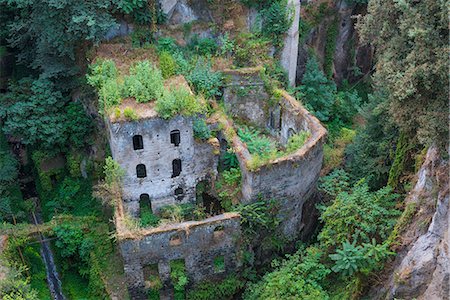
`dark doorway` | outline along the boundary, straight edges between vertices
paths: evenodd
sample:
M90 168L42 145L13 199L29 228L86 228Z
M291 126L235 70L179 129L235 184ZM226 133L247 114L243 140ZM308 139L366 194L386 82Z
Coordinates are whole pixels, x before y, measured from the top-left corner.
M172 161L172 170L173 170L172 174L172 178L175 177L179 176L182 170L181 161L181 159L176 159Z
M146 212L151 212L152 214L152 208L150 198L148 194L141 194L140 196L139 205L140 209L140 213L141 215Z
M143 140L141 135L136 135L134 136L133 137L133 146L134 150L139 150L144 148L143 145Z
M172 144L177 147L180 143L180 131L178 130L174 130L172 131L171 131L170 135L170 139Z
M147 176L146 172L146 168L144 164L141 164L137 165L136 169L136 173L138 178L145 178Z

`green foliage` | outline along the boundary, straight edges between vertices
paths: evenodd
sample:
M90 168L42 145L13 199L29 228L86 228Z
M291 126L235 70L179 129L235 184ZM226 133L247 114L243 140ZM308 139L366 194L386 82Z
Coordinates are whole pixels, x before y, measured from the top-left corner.
M241 191L241 172L239 166L235 167L232 167L220 173L220 176L215 185L221 204L225 211L230 211L232 208L232 204L239 202L238 198Z
M127 120L132 121L138 120L138 116L136 112L130 107L126 107L123 112L124 117L125 117Z
M12 83L9 87L9 92L3 95L0 99L0 116L6 120L3 127L4 132L21 138L24 144L32 145L42 149L53 150L58 147L64 148L70 143L80 146L84 144L82 136L88 136L92 128L89 119L83 115L82 108L77 104L71 104L67 105L67 101L60 92L55 89L55 85L50 80L41 78L34 80L30 78L25 78L16 83ZM78 124L69 118L75 118L82 124Z
M28 280L24 278L23 274L25 271L23 268L18 270L11 266L5 276L0 282L0 298L4 300L36 300L40 299L36 291L32 289Z
M331 272L329 268L322 264L321 260L323 253L320 249L313 247L309 247L306 252L302 249L282 262L282 263L274 263L275 271L266 274L260 282L250 285L246 291L243 298L247 300L258 299L301 299L306 300L321 299L325 300L330 298L327 291L322 287L326 277Z
M397 188L400 182L400 177L404 174L406 166L405 165L407 161L407 156L411 146L409 145L408 140L406 135L401 132L399 138L397 142L395 156L393 163L389 171L388 185L395 189Z
M398 135L398 131L390 119L384 95L378 92L369 96L369 103L363 107L362 114L366 121L364 126L358 130L353 143L348 146L346 150L346 167L353 179L362 178L366 178L369 185L373 190L379 189L387 183L390 168L393 162L393 155Z
M339 120L343 122L351 122L352 118L359 110L361 100L358 94L354 91L342 91L338 92L335 83L327 78L320 69L317 60L313 57L308 60L306 66L306 70L302 81L302 85L298 89L300 93L296 96L305 104L309 111L315 114L318 119L322 121L326 121Z
M286 149L286 153L292 153L296 151L302 147L310 136L311 135L310 133L305 131L298 132L300 133L295 134L289 138L287 144Z
M140 218L140 226L143 227L156 227L158 226L160 222L160 218L152 213L150 210L151 209L145 210L143 211L141 207Z
M228 33L225 33L225 34L219 37L220 48L219 52L221 56L230 56L233 52L235 48L235 42L231 39L230 38Z
M66 107L66 111L65 115L66 119L65 125L67 138L67 142L71 147L73 149L77 149L81 148L89 142L89 137L93 130L93 124L92 120L87 115L81 103L77 102L70 102Z
M309 111L315 114L318 119L322 121L329 121L332 116L332 111L335 95L337 90L335 85L332 81L328 80L321 70L319 68L319 64L315 58L310 58L306 65L306 70L300 88L301 96L299 97L304 103Z
M156 110L161 117L165 119L171 118L178 114L186 116L192 116L196 114L200 113L205 110L205 105L198 100L188 89L181 87L174 87L168 92L166 92L164 97L159 99L156 104Z
M199 38L199 36L198 35L194 35L189 42L188 47L190 50L199 55L212 55L216 54L218 48L217 44L215 40L211 38Z
M184 299L184 295L185 287L188 283L188 279L186 273L186 269L185 265L184 260L174 260L170 262L170 276L175 292L175 299Z
M178 48L178 47L174 38L169 37L162 37L158 39L157 43L157 47L158 51L163 52L165 51L170 53L174 53Z
M266 158L267 157L273 157L276 150L276 146L274 142L269 138L263 135L262 135L260 131L254 128L246 126L241 126L237 129L237 133L242 142L246 143L248 150L250 154L255 155Z
M105 160L104 170L105 180L106 184L111 185L120 184L125 174L125 172L116 161L113 160L112 157L107 157Z
M364 243L363 246L357 245L355 239L352 244L347 241L342 244L342 248L336 250L336 253L329 256L335 263L332 269L335 273L340 273L344 276L350 276L358 272L363 272L367 274L380 265L378 264L390 255L394 254L393 252L389 251L387 243L377 245L375 239L372 239L372 243Z
M326 75L329 79L331 79L333 75L333 61L336 48L336 41L339 31L339 20L336 16L332 22L327 29L325 45L324 64L324 71Z
M163 82L163 78L160 70L155 67L152 63L146 60L147 61L141 61L130 67L130 75L125 77L124 86L124 91L125 97L134 97L137 102L145 102L157 100L162 98L164 89Z
M241 223L245 232L249 235L255 235L258 231L263 229L267 230L271 230L275 228L279 223L279 219L275 216L278 210L278 206L275 200L268 201L260 201L249 204L239 204L235 209L241 216Z
M16 0L2 0L0 3L4 3L15 9L15 16L10 23L9 32L9 47L19 49L18 57L20 61L37 70L46 78L59 76L64 77L75 75L78 71L76 63L77 51L80 51L80 45L87 42L98 43L110 29L117 26L111 12L115 7L115 2L111 1L106 2L102 0L88 1L72 1L35 0L28 1Z
M356 135L356 131L345 127L335 126L340 129L335 129L333 125L337 122L330 122L327 127L329 134L329 138L324 146L324 167L323 167L326 171L340 167L344 162L345 155L345 151L348 145L351 145ZM337 131L337 133L334 132Z
M222 74L218 72L214 72L211 70L211 66L202 59L199 59L190 73L185 77L193 87L196 93L200 93L208 98L222 95L221 94L220 88L222 85Z
M99 89L105 85L109 80L117 78L118 72L115 63L111 60L101 59L97 59L94 63L89 66L89 71L86 77L88 83L95 88Z
M225 152L223 156L223 160L224 168L226 169L235 168L239 168L239 162L235 153L234 153L232 148L228 148L226 152Z
M213 282L207 281L199 283L194 289L189 290L186 298L189 300L199 300L222 299L226 299L230 298L238 292L243 286L243 281L236 277L232 275L219 282Z
M327 207L320 207L322 212L320 219L324 225L317 239L327 248L334 248L338 245L348 241L352 242L356 240L358 244L370 242L374 237L378 242L386 240L390 232L393 228L400 213L395 207L395 199L399 196L391 193L391 187L386 187L374 192L370 192L367 184L363 181L356 184L348 191L339 192L339 187L335 186L337 176L333 174L323 179L328 190L334 195L338 192L334 201ZM341 172L338 180L344 179L347 175ZM333 181L333 183L328 183L328 181Z
M193 125L194 137L202 140L206 140L210 138L211 136L211 131L203 118L194 118L193 121Z
M449 96L448 73L448 59L447 54L449 33L446 1L435 1L431 0L421 1L417 3L408 1L370 1L368 5L368 14L360 21L358 28L363 42L369 42L376 47L377 68L374 77L376 85L385 89L387 93L386 104L391 118L404 134L413 142L416 137L422 145L430 145L436 143L443 148L447 149L449 132L448 121Z
M266 37L271 39L273 45L281 48L283 44L284 34L287 32L291 25L292 21L290 9L288 8L286 0L280 0L278 1L273 1L271 5L261 10L260 13L262 20L262 26L261 31L262 35Z
M162 51L159 56L159 59L160 67L163 78L167 79L175 74L177 66L175 61L171 54L170 53L166 51Z
M236 42L234 56L234 63L239 67L245 67L258 66L264 64L270 60L269 55L270 49L270 40L264 37L261 37L255 34L247 33L240 33L236 39Z

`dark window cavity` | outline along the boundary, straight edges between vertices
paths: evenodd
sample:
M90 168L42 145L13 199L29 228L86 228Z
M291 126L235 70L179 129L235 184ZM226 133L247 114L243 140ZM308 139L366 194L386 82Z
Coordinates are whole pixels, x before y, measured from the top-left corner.
M133 146L134 150L139 150L144 148L143 145L143 140L141 135L136 135L134 136L133 137Z
M173 146L178 146L180 143L180 131L178 130L173 130L172 132L171 130L170 137L171 143L175 145Z
M172 170L173 170L172 174L172 178L175 177L179 176L182 170L181 161L181 159L176 159L172 161Z
M147 176L146 172L146 168L144 164L141 164L137 165L136 169L136 173L138 178L145 178Z
M288 139L295 135L296 133L294 129L290 128L288 130Z
M142 194L141 193L139 202L141 215L143 215L141 214L148 211L152 212L152 210L150 198L148 194Z
M179 187L175 189L175 195L178 196L182 195L184 191L183 190L181 187Z

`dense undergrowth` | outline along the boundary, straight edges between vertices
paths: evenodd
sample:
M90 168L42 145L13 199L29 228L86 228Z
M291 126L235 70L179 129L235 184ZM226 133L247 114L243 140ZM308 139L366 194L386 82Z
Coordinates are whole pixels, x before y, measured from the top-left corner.
M213 113L209 99L220 100L227 79L218 70L221 63L231 68L264 65L266 90L271 94L278 88L286 88L286 75L277 63L284 35L292 21L286 9L286 1L262 1L246 0L241 2L260 11L260 28L235 34L219 32L213 37L200 37L190 32L192 24L183 25L187 45L181 46L170 36L155 37L155 28L166 19L157 6L148 5L148 1L14 1L0 0L0 58L11 52L17 60L7 91L0 96L0 220L5 231L12 232L2 256L2 264L8 267L8 276L0 282L0 299L50 299L38 242L26 232L32 211L42 213L61 276L64 294L71 299L104 299L113 294L126 297L114 242L110 237L111 205L104 205L92 193L101 194L102 186L117 192L113 177L119 175L119 170L108 173L99 186L93 187L103 176L103 161L109 151L94 157L104 145L96 130L100 118L93 116L98 95L97 112L111 114L117 119L138 120L138 113L129 106L121 110L116 107L126 98L132 98L139 103L153 103L161 117L170 118L178 114L194 117L194 134L197 139L207 140L218 132L207 125L206 118ZM334 49L339 28L336 15L327 29L323 69L311 52L301 86L288 90L327 127L329 136L324 148L324 164L321 188L324 202L319 206L321 229L312 240L299 246L291 256L283 257L287 244L277 231L277 199L264 199L248 205L239 205L241 174L236 157L230 148L221 156L217 186L222 211L237 211L242 215L243 245L243 269L241 274L229 276L221 282L205 282L186 292L188 281L183 265L174 265L171 275L178 299L223 299L242 294L243 299L356 299L362 296L375 275L394 254L392 250L400 230L415 214L417 207L403 207L402 198L411 186L411 174L416 170L425 149L432 144L448 145L447 115L442 113L448 105L447 69L446 44L448 38L447 17L438 1L427 0L420 3L370 3L369 16L358 25L362 38L376 46L379 68L371 78L337 86L332 80ZM121 74L112 60L97 60L88 67L88 76L84 75L85 61L94 47L116 23L115 15L125 14L138 25L130 37L132 46L157 52L157 61L144 60L130 66L128 74ZM253 156L253 167L257 168L275 158L295 152L307 141L307 133L294 134L284 146L279 145L261 130L242 125L236 132ZM199 205L175 205L163 208L159 217L142 208L139 227L157 226L166 222L203 219L210 214ZM301 40L325 18L333 15L329 0L306 4L300 26ZM19 176L35 176L40 207L20 191ZM29 163L20 167L5 138L26 145ZM165 89L163 81L183 74L194 94L182 87ZM250 247L258 244L267 257L258 256ZM106 170L116 167L106 159ZM159 298L158 293L153 291L151 297Z

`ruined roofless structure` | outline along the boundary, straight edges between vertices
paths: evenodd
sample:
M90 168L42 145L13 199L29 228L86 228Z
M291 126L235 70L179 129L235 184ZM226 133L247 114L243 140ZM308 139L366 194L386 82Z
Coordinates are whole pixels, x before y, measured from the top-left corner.
M193 118L180 115L165 120L159 116L152 103L138 104L129 99L119 104L119 109L132 106L138 118L134 120L127 120L109 115L107 122L109 140L113 158L125 171L122 187L122 200L117 207L116 218L118 237L130 294L133 299L146 299L147 290L152 284L150 278L157 276L162 284L159 292L162 299L173 299L173 285L170 274L174 261L184 265L190 286L205 280L220 280L232 273L238 272L242 264L241 238L242 234L239 213L230 211L207 216L204 220L173 222L155 227L129 229L124 223L126 218L139 218L142 207L148 205L155 214L168 205L186 203L198 204L198 184L205 181L210 189L209 194L215 195L214 185L217 178L220 155L228 148L232 148L238 160L242 176L240 203L247 204L264 199L275 199L278 203L279 231L289 240L294 240L306 232L312 220L307 207L311 207L323 159L323 145L326 131L317 119L304 109L301 104L284 91L276 91L277 101L271 101L260 75L261 68L224 70L227 81L223 97L225 113L216 105L217 110L207 120L208 126L217 134L208 140L195 139L193 131ZM260 164L254 163L245 143L241 141L237 134L234 120L243 120L266 131L281 145L285 146L291 136L303 131L308 133L308 138L303 146L293 152ZM218 270L216 261L221 261L223 266Z

